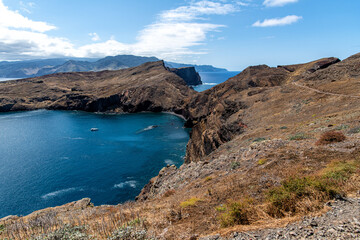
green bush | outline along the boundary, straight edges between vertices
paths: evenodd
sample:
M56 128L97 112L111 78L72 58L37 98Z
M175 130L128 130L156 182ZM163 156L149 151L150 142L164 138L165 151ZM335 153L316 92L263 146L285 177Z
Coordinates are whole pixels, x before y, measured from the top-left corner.
M221 227L227 227L242 224L242 225L249 224L249 219L250 211L252 204L252 200L244 200L242 201L237 201L229 202L226 206L226 207L217 208L218 211L225 212L220 217L220 223Z
M189 199L180 203L180 207L184 208L192 206L195 206L200 200L201 202L201 199L194 197L193 197Z
M311 200L316 199L321 201L325 201L333 198L337 195L341 194L338 187L336 183L323 176L312 176L310 177L293 177L281 183L281 186L275 187L271 189L267 192L267 198L272 206L270 214L276 216L282 216L284 212L296 213L300 204L298 203L307 198Z

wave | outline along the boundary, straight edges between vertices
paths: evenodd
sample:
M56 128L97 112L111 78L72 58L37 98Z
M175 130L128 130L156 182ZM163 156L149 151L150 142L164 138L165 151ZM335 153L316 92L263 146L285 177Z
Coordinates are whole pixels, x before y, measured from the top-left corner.
M42 196L41 197L41 198L46 200L47 199L56 197L64 195L71 192L77 191L81 191L81 189L75 188L66 188L68 189L63 189L56 191L48 193Z
M114 188L119 188L121 189L127 187L136 188L137 182L138 181L132 180L128 181L127 181L117 184L114 185Z
M212 85L217 85L219 83L204 83L201 85L209 85L214 86Z
M9 119L20 118L24 118L33 116L47 112L49 110L41 109L40 110L36 110L24 112L19 112L7 114L4 116L0 116L0 119Z
M171 165L175 165L175 162L173 160L169 159L165 159L164 162L166 164Z
M78 137L66 137L66 139L75 140L83 140L86 138Z
M154 129L158 127L158 125L151 125L147 127L136 132L136 134L137 134L147 131Z

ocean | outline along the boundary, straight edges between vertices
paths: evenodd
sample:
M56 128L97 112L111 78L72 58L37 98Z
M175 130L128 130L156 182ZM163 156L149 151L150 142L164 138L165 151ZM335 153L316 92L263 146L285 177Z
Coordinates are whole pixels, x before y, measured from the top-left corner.
M106 204L118 204L135 198L140 192L142 188L152 177L156 176L161 168L169 164L182 165L189 136L189 130L183 128L184 120L178 116L162 113L147 113L112 115L108 114L98 114L75 111L54 111L38 110L40 111L5 113L0 113L0 218L9 215L25 215L39 209L56 206L87 197L90 197L95 205ZM96 127L99 131L89 131Z
M16 80L20 78L0 78L0 82L5 81L12 80Z
M204 83L201 85L195 86L193 87L195 91L201 92L211 88L218 84L219 84L236 75L240 73L239 71L230 71L226 72L201 72L199 73L202 81Z
M179 167L183 162L189 137L189 129L183 129L184 120L178 116L162 113L151 113L123 114L119 115L87 113L78 111L54 111L38 110L40 111L5 113L0 113L0 218L9 215L26 215L36 210L60 205L87 197L91 198L94 205L109 204L118 204L135 198L152 177L156 176L161 168L169 164L174 164ZM197 91L204 91L238 74L240 72L223 72L219 73L200 73L203 84L193 88ZM89 131L95 127L99 131ZM0 81L13 80L1 78Z

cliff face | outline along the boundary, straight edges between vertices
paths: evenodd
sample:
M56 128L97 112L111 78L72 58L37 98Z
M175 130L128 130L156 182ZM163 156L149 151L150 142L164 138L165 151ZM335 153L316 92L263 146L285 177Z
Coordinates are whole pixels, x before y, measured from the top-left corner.
M43 106L53 109L82 109L90 111L123 111L134 112L145 109L153 111L168 110L182 114L187 120L186 125L192 127L191 138L188 144L186 164L178 168L172 165L164 168L145 186L135 202L110 206L89 207L87 203L81 208L67 209L77 203L57 209L48 209L26 217L2 220L6 231L0 237L24 239L34 233L43 235L44 229L37 226L46 226L49 232L67 222L89 226L89 235L106 240L113 231L145 218L146 224L135 226L132 230L148 231L148 238L156 236L160 239L194 239L211 234L222 234L227 236L232 232L242 232L254 229L273 228L286 225L291 221L313 211L324 210L324 204L335 196L326 197L327 192L311 195L320 190L314 186L327 186L336 183L340 190L338 197L345 193L356 197L360 188L360 97L359 93L360 69L360 53L342 61L334 58L321 59L310 63L282 66L273 68L263 65L248 68L238 75L219 85L202 93L193 92L180 77L164 68L163 63L153 63L137 68L116 72L58 75L12 82L0 83L0 94L3 110L16 110L21 106L30 109ZM329 131L340 131L346 138L341 141L322 145L315 142ZM231 208L245 205L245 222L235 221L224 227L223 222L232 217ZM290 183L306 188L305 195L300 197L295 193L277 192L288 188L283 184L292 179L298 180ZM269 200L269 195L273 189L286 202L277 205ZM344 181L332 180L324 183L320 181L342 174ZM286 208L275 209L283 204ZM18 234L13 238L12 231ZM315 179L321 182L311 183Z
M194 67L186 67L182 68L172 68L169 70L173 72L176 74L183 79L184 79L187 84L193 86L202 84L201 78L199 74L196 71Z
M34 78L4 82L0 82L0 111L10 111L44 109L81 110L95 112L103 112L107 111L116 112L130 112L151 111L155 112L166 111L181 113L186 99L195 92L188 87L183 79L171 72L167 70L162 61L143 64L138 67L123 70L113 71L93 72L71 73L61 73Z

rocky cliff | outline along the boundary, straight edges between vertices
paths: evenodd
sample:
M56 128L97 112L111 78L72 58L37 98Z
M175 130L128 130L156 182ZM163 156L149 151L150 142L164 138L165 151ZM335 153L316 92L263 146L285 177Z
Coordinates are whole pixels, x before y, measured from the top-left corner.
M52 209L40 211L34 215L0 221L4 229L1 237L19 239L40 235L44 238L53 234L66 234L74 231L91 239L112 239L136 237L164 239L217 239L221 236L227 237L248 236L253 239L259 239L263 236L310 237L315 233L317 239L333 239L325 230L308 220L289 226L307 214L322 214L326 212L334 199L352 204L359 199L360 179L360 97L359 93L360 69L360 53L341 61L335 58L326 58L303 64L280 66L273 68L263 65L250 67L227 81L201 93L191 90L180 77L166 69L161 62L146 64L140 67L116 72L63 74L12 82L0 83L1 106L3 111L43 108L56 109L80 109L90 111L134 112L143 110L154 111L171 111L181 114L187 119L186 125L192 127L191 136L187 149L186 163L180 167L170 166L164 167L143 189L136 201L115 206L100 206L69 209L77 203L66 206L67 211ZM334 223L336 236L349 239L359 239L357 220L347 204L341 211L342 223L337 223L335 218L326 214L316 219L322 224L329 218ZM276 235L274 230L263 232L263 228L277 228ZM87 228L74 228L80 225Z
M194 67L186 67L182 68L171 68L170 70L185 80L185 81L188 85L193 86L202 84L201 78L199 74L196 71Z

